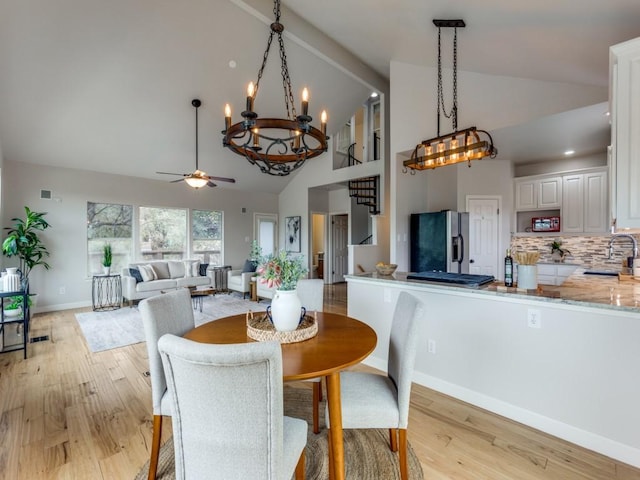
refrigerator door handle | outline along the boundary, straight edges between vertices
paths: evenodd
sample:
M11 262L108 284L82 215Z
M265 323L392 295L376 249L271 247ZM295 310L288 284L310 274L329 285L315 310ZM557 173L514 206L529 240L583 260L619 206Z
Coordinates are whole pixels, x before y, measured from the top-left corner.
M458 263L461 264L463 263L464 259L464 250L465 252L464 245L464 236L463 238L462 234L458 234L460 251L460 258L458 259Z

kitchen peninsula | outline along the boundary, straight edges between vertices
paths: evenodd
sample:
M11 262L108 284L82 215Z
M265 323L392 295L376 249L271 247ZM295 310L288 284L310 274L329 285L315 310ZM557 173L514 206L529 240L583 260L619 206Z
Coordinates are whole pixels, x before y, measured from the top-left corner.
M640 384L635 377L640 363L640 282L619 282L617 278L585 275L579 267L561 286L544 286L533 294L498 290L498 282L476 289L408 280L405 274L397 272L393 277L374 274L348 275L348 315L371 324L379 337L378 347L366 362L377 368L386 369L388 340L393 309L400 291L408 291L425 303L425 312L413 381L632 465L640 467Z

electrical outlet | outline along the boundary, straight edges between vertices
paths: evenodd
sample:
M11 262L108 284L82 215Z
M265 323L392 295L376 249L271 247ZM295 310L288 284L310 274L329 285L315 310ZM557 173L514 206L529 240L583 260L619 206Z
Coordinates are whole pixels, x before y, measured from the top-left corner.
M63 286L59 288L59 294L61 295L65 295L66 293L66 287Z
M541 314L540 310L536 309L528 309L527 312L527 322L529 327L532 328L541 328Z
M435 354L436 354L436 341L433 339L428 339L428 353Z

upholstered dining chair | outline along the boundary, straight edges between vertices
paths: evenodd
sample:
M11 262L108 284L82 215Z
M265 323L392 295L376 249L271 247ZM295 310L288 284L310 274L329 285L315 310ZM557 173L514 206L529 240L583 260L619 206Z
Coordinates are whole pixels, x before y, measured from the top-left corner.
M152 395L153 415L153 430L149 471L149 480L155 479L157 470L161 439L163 416L172 416L172 411L167 392L167 386L161 358L157 346L159 338L163 335L169 333L181 336L195 327L195 323L189 290L185 288L144 299L139 304L139 308L142 318L148 354Z
M277 342L253 342L245 344L203 344L169 334L163 336L158 343L166 375L171 405L174 413L172 417L174 440L176 480L212 478L221 480L242 479L290 480L294 472L296 480L304 480L305 460L304 452L307 439L307 421L283 416L283 378L281 345Z
M296 290L303 307L310 313L314 311L322 312L324 304L324 279L300 279L297 284ZM319 405L322 398L322 380L319 376L318 378L309 379L308 381L313 382L313 433L319 434Z
M407 447L407 432L411 386L417 347L419 325L423 315L423 304L412 295L406 292L400 292L393 315L389 345L387 375L347 371L340 374L343 429L389 428L390 437L390 447L392 451L399 451L400 476L402 480L408 480ZM326 418L328 428L330 428L328 412Z

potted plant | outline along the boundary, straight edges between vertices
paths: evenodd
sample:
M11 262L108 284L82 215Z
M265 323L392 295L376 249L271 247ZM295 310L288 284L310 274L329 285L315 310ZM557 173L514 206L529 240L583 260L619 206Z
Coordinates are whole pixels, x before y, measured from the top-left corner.
M23 296L12 296L7 299L9 303L4 305L4 313L5 317L14 317L22 315L23 305ZM31 297L28 297L28 305L31 306L32 302Z
M550 246L553 260L557 262L563 262L565 256L571 254L569 250L565 248L562 248L562 240L559 239L552 242Z
M112 248L110 244L106 243L103 247L103 257L102 264L104 269L104 273L105 275L109 275L110 274L110 270L112 263Z
M303 256L292 256L287 252L282 250L277 254L268 255L262 259L256 271L260 278L260 282L271 288L275 286L276 290L268 313L269 313L275 328L279 331L292 331L296 329L300 321L303 312L301 303L297 295L296 289L298 280L307 273L303 260Z
M25 205L26 219L13 218L14 227L6 227L8 234L2 245L3 254L8 257L17 256L19 260L19 267L24 279L28 279L32 269L39 265L43 266L46 270L50 269L50 265L44 260L50 255L39 236L40 232L50 227L50 225L44 218L47 212L36 212L31 210Z

